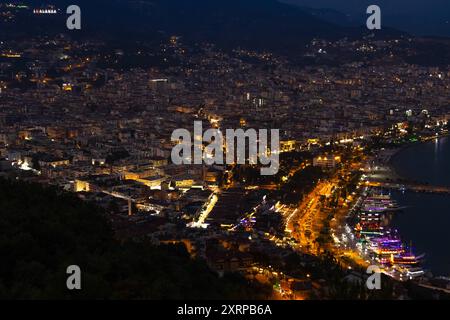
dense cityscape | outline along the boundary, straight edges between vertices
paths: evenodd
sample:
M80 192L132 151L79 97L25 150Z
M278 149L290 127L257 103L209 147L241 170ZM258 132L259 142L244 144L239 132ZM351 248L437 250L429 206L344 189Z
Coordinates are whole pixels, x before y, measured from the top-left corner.
M0 191L17 190L17 204L36 200L36 208L45 208L45 199L61 197L71 207L89 205L110 226L116 243L131 243L162 250L181 250L188 261L198 261L216 280L234 276L236 285L247 287L247 298L276 300L343 299L447 299L450 295L450 274L436 274L422 263L428 252L419 252L390 221L404 209L391 195L393 191L450 195L450 187L412 180L397 174L390 164L398 152L412 145L437 141L448 134L450 115L450 38L422 38L396 32L383 36L369 32L361 36L330 39L314 37L306 42L301 51L289 56L277 51L241 47L225 48L210 41L193 42L178 34L168 34L160 41L110 41L94 35L73 36L70 32L4 36L0 42ZM195 122L201 122L204 129L280 129L279 171L273 176L260 175L260 164L174 164L170 158L176 142L171 137L175 129L184 128L193 132ZM22 19L43 21L67 17L63 6L12 1L0 4L0 22L9 28ZM184 299L163 289L141 290L125 280L117 288L116 298ZM34 291L15 286L5 275L21 276L0 267L0 298L42 298ZM379 291L366 288L367 268L375 265L380 269L383 285ZM8 197L0 195L0 219L11 219L0 224L5 230L17 222L12 213L8 218ZM4 241L0 246L2 256L15 245L19 248L24 238L18 238L17 243ZM60 298L58 291L42 291L43 298ZM59 222L49 221L42 228L53 230ZM11 268L23 268L10 257ZM33 210L33 205L24 205L20 210Z

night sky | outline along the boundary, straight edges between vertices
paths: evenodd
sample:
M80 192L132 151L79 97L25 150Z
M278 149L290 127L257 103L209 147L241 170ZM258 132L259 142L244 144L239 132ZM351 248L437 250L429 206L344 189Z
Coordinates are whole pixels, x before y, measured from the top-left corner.
M398 28L408 32L420 35L433 35L450 36L450 0L282 0L280 1L316 8L331 8L350 15L357 20L364 19L366 8L372 4L376 4L381 7L385 25Z

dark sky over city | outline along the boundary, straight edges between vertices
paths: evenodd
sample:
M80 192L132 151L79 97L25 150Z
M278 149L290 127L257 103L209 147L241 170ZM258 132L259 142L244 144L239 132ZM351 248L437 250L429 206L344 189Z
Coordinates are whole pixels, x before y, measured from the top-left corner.
M450 1L446 0L351 0L283 0L281 1L315 8L331 8L346 14L350 14L354 19L365 19L365 9L370 5L376 4L381 7L383 16L387 25L401 29L415 34L424 35L433 35L450 36Z

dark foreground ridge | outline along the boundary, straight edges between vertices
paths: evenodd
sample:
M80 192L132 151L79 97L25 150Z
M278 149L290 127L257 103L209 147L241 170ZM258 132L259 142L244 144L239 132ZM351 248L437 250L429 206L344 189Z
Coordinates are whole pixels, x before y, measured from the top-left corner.
M191 259L183 246L166 246L154 247L147 243L126 242L120 243L114 239L113 233L100 209L92 205L82 202L71 194L62 194L51 188L44 188L37 185L0 179L0 299L176 299L262 299L267 297L265 288L255 286L239 276L231 275L220 279L201 262ZM82 272L82 290L69 291L66 286L67 275L66 270L69 265L79 265Z

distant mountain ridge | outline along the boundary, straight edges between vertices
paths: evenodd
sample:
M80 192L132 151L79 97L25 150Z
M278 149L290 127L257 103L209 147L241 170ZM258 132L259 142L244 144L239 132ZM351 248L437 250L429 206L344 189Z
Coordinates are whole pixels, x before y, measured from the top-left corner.
M78 4L82 10L82 27L84 33L97 32L108 38L113 37L121 37L125 39L148 39L165 38L172 35L182 36L184 41L197 43L210 42L226 48L242 47L243 48L294 53L302 49L312 38L336 39L346 37L359 37L367 31L362 27L354 27L340 26L320 19L298 7L272 0L109 0L79 0ZM73 1L63 0L52 1L62 8L71 5ZM42 1L32 1L37 5ZM59 27L64 31L64 25Z
M342 12L332 9L327 8L319 9L312 8L301 6L297 6L302 10L307 13L308 13L317 18L339 26L352 27L360 27L365 25L365 21L361 17L358 19L351 15L342 13ZM366 16L363 17L366 18Z

